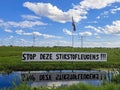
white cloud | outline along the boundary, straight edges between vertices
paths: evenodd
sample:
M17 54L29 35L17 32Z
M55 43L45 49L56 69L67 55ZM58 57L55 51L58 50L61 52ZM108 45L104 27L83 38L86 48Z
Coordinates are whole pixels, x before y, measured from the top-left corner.
M120 2L120 0L85 0L81 2L80 3L80 4L83 8L88 9L100 9L110 5L111 4L116 2Z
M0 22L0 26L3 27L7 28L8 27L13 27L17 28L15 27L26 28L33 28L31 27L38 26L47 25L47 24L40 21L27 21L29 20L18 22L10 21L6 21L6 22L2 20Z
M67 29L63 29L63 32L66 34L71 36L73 34L74 35L78 35L87 36L91 36L92 34L92 33L87 31L83 32L78 33L80 34L74 33L73 33Z
M28 21L16 22L10 21L6 23L10 26L17 27L26 28L30 28L36 26L47 25L39 21Z
M42 34L38 32L33 32L32 34L36 36L41 36Z
M73 8L68 10L69 11L64 12L66 11L63 11L56 6L54 6L50 3L41 3L43 2L38 3L26 2L23 4L23 6L28 8L28 9L32 11L36 14L40 16L43 16L48 18L54 21L62 23L71 22L71 17L74 16L74 21L77 22L81 21L82 20L87 18L86 14L87 14L89 9L101 9L106 7L116 2L120 2L120 0L95 0L97 1L93 0L85 0L81 1L78 5L73 5Z
M98 33L103 33L100 28L97 28L93 26L89 25L84 27L87 28L88 28L93 30L97 32Z
M95 31L97 32L95 33L99 33L104 34L102 33L107 34L111 34L120 35L120 20L115 20L117 21L114 21L113 20L112 25L107 25L104 27L97 27L97 28L93 26L89 25L90 26L85 26L85 28L89 28Z
M86 31L84 32L80 32L79 35L84 36L91 36L93 34L90 32Z
M41 36L45 38L61 38L63 37L52 35L47 34L43 34L39 32L26 33L24 31L23 35L28 35L32 36L33 35L37 36Z
M0 23L4 22L1 18L0 20Z
M63 28L63 32L68 35L72 36L73 35L77 35L77 33L73 33L69 30L65 28L64 30Z
M104 11L104 12L100 14L100 15L96 17L96 19L100 19L103 15L104 18L108 18L109 16L110 11Z
M10 39L14 38L14 36L9 36L11 37L7 37Z
M69 41L59 40L53 40L48 43L51 44L51 46L69 46L70 44L70 42ZM51 43L52 42L54 43Z
M106 25L104 29L104 32L107 34L120 34L120 20L116 20L118 21L113 21L112 25Z
M63 32L66 34L71 36L72 34L72 32L67 29L63 29Z
M41 35L45 38L58 38L59 39L63 37L52 35L47 34L43 34Z
M101 13L101 16L105 17L103 18L108 18L109 17L109 13L111 12L108 11L103 11L105 12Z
M14 32L13 31L9 29L5 29L4 31L10 33Z
M94 33L95 36L98 36L98 33Z
M51 5L53 4L47 3L38 3L26 2L22 5L25 7L26 7L38 15L46 17L54 21L62 23L71 22L71 17L74 16L74 21L77 22L78 22L83 19L85 19L88 17L84 16L88 13L83 9L80 8L78 9L79 8L75 9L77 8L70 9L66 12L65 12L61 10L56 6Z
M32 33L28 33L24 32L22 35L28 36L32 36L34 34Z
M4 27L7 28L8 26L8 24L4 22L5 21L0 19L0 27Z
M36 32L26 33L25 31L21 30L16 30L16 34L29 36L35 35L36 36L41 36L42 34L38 32Z
M100 39L101 39L101 37L97 35L96 34L95 38Z
M120 11L120 7L116 7L113 9L111 9L107 11L105 11L95 18L98 19L100 19L103 15L104 18L108 18L111 13L114 14L116 14L118 10L119 11Z
M40 17L32 15L21 15L22 18L26 20L39 20L40 18Z
M98 16L97 15L96 19L100 19L102 17Z
M101 39L101 38L98 33L94 33L95 38L100 39Z
M29 41L24 39L17 39L14 44L17 46L32 46L33 45L33 41Z
M109 11L113 14L114 14L118 11L120 11L120 7L113 9L112 9Z
M16 30L16 32L15 30L16 34L22 35L24 32L23 30Z
M111 42L107 41L109 42L96 42L92 41L90 42L84 42L84 47L110 47L108 48L115 47L113 48L118 47L120 47L119 44L120 46L120 42L113 42L115 43Z
M97 28L93 26L89 25L90 26L85 26L85 28L89 28L95 31L95 33L97 33L104 34L102 33L107 34L111 34L120 35L120 20L115 20L117 21L113 21L112 24L113 25L107 25L104 27L97 27Z
M43 34L39 32L26 32L22 30L16 30L16 32L15 30L16 34L28 36L34 36L32 35L37 36L41 36L45 38L58 38L59 39L63 37L53 35L45 34Z

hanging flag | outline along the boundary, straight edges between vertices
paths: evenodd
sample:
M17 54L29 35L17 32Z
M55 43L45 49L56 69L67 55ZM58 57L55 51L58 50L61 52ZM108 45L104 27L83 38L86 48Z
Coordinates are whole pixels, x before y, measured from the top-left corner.
M72 21L73 31L76 31L76 29L73 17L72 16Z

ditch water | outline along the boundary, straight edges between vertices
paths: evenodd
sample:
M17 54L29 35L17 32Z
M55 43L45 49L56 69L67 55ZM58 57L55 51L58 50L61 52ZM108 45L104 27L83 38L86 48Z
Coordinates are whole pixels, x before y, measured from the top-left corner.
M22 72L20 71L9 73L10 74L4 73L0 73L0 89L3 88L12 88L14 85L17 86L22 82L27 82L31 87L42 86L64 86L80 83L82 82L83 83L91 84L95 86L101 85L104 79L105 80L108 82L109 82L112 76L112 72L111 70L108 74L108 71L89 70L68 70L56 71L58 70L52 71L52 70L50 71L26 71Z

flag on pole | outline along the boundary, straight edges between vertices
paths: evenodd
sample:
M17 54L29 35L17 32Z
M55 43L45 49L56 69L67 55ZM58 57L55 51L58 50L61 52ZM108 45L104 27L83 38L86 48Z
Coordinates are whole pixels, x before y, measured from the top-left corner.
M72 16L72 21L73 31L76 31L76 29L73 17Z

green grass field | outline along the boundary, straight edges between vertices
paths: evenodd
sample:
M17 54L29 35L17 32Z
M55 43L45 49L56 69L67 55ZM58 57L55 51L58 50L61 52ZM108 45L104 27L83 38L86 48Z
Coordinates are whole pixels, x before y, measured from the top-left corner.
M114 84L114 83L97 86L94 86L81 83L78 84L75 84L68 86L54 87L56 86L50 87L42 87L38 86L40 87L35 87L31 88L31 87L25 84L21 84L18 86L16 86L13 88L12 89L13 90L120 90L120 84ZM4 89L4 90L11 90L11 89L7 88ZM1 89L0 90L3 90L3 89Z
M103 68L117 68L115 67L119 68L120 66L120 48L76 48L72 49L71 47L52 47L54 48L46 47L9 47L1 46L0 49L0 70L16 70L14 71L19 70L57 70L55 69L59 70L66 69L66 70L71 69L86 69ZM20 61L22 60L22 52L100 52L107 53L108 59L108 61L106 62L73 62L75 63L69 62L24 62Z

